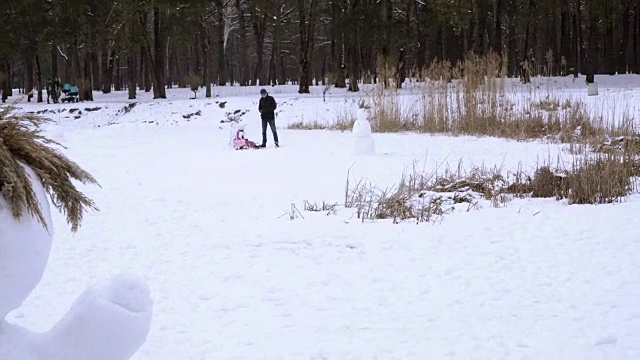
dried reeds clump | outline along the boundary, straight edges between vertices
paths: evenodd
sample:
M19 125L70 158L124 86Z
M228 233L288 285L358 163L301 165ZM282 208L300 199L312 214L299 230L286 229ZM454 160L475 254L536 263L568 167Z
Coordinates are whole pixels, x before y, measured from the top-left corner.
M506 75L507 59L505 54L490 53L481 57L470 53L462 60L455 64L445 61L434 60L426 70L418 88L420 92L419 100L393 89L389 90L380 85L367 101L371 106L367 109L373 132L400 132L409 131L455 135L490 136L520 140L537 139L589 145L602 142L605 138L615 136L637 137L638 133L633 121L632 112L626 109L597 114L582 100L567 97L559 93L554 93L550 85L544 94L535 86L524 85L512 88L510 79ZM520 91L527 89L529 94Z
M408 174L404 173L398 183L390 188L380 189L361 180L352 185L347 174L344 204L346 208L355 208L357 217L363 220L392 219L394 223L410 219L420 222L433 222L452 212L457 208L464 210L479 209L481 203L488 203L493 207L500 207L515 198L553 198L559 200L566 199L568 204L606 204L621 201L630 194L638 192L638 177L640 177L640 157L628 153L623 155L617 154L586 154L582 158L577 158L569 169L561 170L552 170L549 164L544 164L532 174L528 174L519 169L508 173L504 176L500 168L472 167L470 171L464 171L460 160L456 171L445 169L444 173L438 173L439 166L431 173L418 172L414 167L413 173Z
M78 229L86 210L90 209L97 210L93 201L80 192L74 185L72 179L77 180L84 184L90 183L97 184L96 180L78 165L51 147L51 145L63 146L58 143L40 134L40 126L50 120L37 114L25 113L17 113L14 106L0 107L0 182L1 194L11 207L12 213L16 219L20 219L26 210L37 218L43 227L47 228L46 222L24 166L30 167L37 175L54 204L66 217L74 233Z
M574 169L571 174L567 177L567 183L570 190L568 197L569 204L603 204L616 202L625 197L634 190L634 184L632 178L638 175L634 171L635 165L638 161L637 158L623 156L611 154L599 154L590 158L583 158L574 162Z

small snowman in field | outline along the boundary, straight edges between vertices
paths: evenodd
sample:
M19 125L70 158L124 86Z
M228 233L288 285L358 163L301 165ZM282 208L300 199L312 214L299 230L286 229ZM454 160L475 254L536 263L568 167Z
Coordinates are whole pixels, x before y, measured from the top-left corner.
M354 148L353 150L355 155L366 155L375 154L375 144L374 139L372 135L372 131L370 122L366 118L362 118L355 121L352 129L352 133L355 138L354 141Z

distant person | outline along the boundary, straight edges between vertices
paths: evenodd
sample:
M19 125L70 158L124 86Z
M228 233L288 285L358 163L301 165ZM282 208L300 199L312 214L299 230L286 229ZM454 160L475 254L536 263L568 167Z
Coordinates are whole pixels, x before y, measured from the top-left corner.
M61 83L61 81L59 77L56 77L54 80L53 84L54 86L54 103L58 103L59 101L60 96L62 88Z
M49 105L49 101L50 97L53 102L54 103L58 103L61 91L60 85L60 81L58 77L54 79L48 78L46 87L47 89L47 102Z
M50 98L54 98L53 99L55 103L55 90L53 82L51 78L48 78L47 81L46 85L47 95L47 104L51 103L50 102Z
M271 129L276 148L280 147L275 122L275 111L277 107L275 99L267 93L266 89L261 89L260 91L261 97L258 108L261 115L262 123L262 144L258 146L262 148L266 147L267 141L267 124Z

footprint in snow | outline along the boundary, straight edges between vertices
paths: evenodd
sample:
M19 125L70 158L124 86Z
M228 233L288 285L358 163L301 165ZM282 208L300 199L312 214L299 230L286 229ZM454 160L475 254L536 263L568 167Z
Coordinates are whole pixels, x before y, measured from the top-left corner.
M616 344L617 342L617 338L614 336L606 336L597 340L594 345L596 346L611 345Z

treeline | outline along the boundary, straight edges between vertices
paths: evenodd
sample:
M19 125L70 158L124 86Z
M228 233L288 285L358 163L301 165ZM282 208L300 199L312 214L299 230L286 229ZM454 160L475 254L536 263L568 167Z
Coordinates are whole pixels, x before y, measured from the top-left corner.
M128 89L130 98L135 98L136 90L153 91L154 98L164 98L166 87L205 86L207 96L211 96L211 86L298 83L300 93L309 92L309 86L327 81L335 86L358 92L358 83L381 81L399 86L406 77L419 77L432 62L445 60L455 64L470 53L482 56L492 52L504 54L508 76L546 75L640 73L640 0L142 0L93 0L75 1L53 0L1 0L0 5L0 87L3 99L10 95L12 88L35 89L39 102L46 79L58 77L79 87L81 100L92 100L92 89L107 92Z

